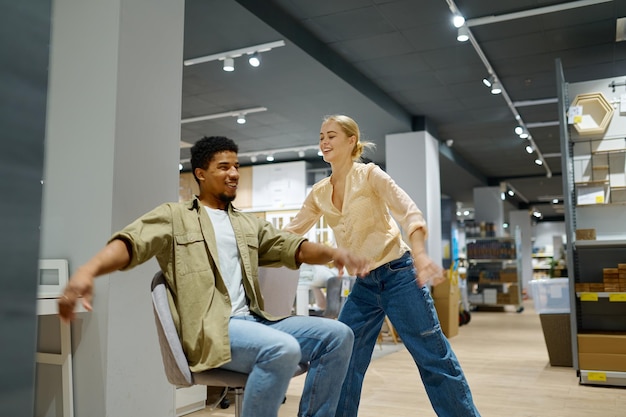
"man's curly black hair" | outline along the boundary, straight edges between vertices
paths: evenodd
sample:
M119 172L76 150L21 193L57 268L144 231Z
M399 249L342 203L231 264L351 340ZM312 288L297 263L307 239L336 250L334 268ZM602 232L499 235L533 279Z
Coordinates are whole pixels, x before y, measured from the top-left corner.
M194 144L191 149L191 162L192 172L194 173L194 177L199 184L198 180L195 176L195 168L206 169L215 154L226 151L230 151L238 154L238 145L232 140L228 138L220 136L215 136L207 137L205 136Z

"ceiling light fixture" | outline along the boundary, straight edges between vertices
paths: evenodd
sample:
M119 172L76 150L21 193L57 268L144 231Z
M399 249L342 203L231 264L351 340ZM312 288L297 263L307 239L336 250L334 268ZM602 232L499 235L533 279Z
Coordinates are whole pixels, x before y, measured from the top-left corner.
M252 163L256 163L257 161L257 157L256 155L252 155L250 158L250 160Z
M502 88L500 83L498 80L494 80L491 87L491 93L495 95L501 94L502 92Z
M246 118L245 113L242 113L237 116L237 120L236 120L238 124L245 124L246 122Z
M460 42L465 42L469 40L469 30L466 26L462 26L458 28L457 36L457 40Z
M560 4L505 14L497 16L494 15L465 20L464 26L470 28L476 26L501 22L550 13L598 4L611 2L614 0L578 0ZM522 127L527 127L522 120L515 106L555 103L559 100L553 98L528 102L517 102L514 104L504 89L501 90L502 95L515 118ZM489 73L495 76L495 72L470 30L469 35L469 40L485 66ZM552 173L541 152L534 142L532 136L528 136L530 144L538 155L538 159L545 170L548 178L552 178ZM462 15L455 4L454 0L445 0L454 16L454 14Z
M230 57L228 57L223 59L223 70L227 72L231 72L234 71L234 59Z
M261 62L260 60L260 56L258 52L253 52L255 53L249 54L248 63L253 67L259 67Z
M533 153L534 150L532 146L531 145L527 145L526 148L525 147L527 153L529 154Z
M272 154L268 154L270 155L267 155L266 160L269 162L273 162L275 159L273 155Z
M269 155L273 157L278 154L295 153L301 158L305 156L306 151L319 149L319 145L311 145L307 146L291 147L285 148L269 149L265 150L248 152L239 152L237 156L244 158L249 157L251 162L257 162L258 158L257 158L260 153Z
M459 28L463 26L465 22L465 18L460 14L458 13L454 13L453 16L452 20L453 24L456 28Z
M492 85L493 76L489 76L488 78L483 78L482 82L486 87L490 88Z
M301 158L303 158L305 155L305 151L303 150L299 150L298 152L298 156Z
M267 111L268 109L264 107L253 107L255 108L250 108L234 110L225 112L193 117L187 118L181 120L181 124L190 123L221 118L232 117L237 117L241 114L247 114L259 112Z
M220 52L218 53L184 60L183 63L185 66L189 66L216 60L223 60L236 58L246 54L250 54L266 52L279 47L285 46L284 40L275 41L261 44L259 44L233 50Z
M543 161L540 159L538 158L534 160L535 164L539 165L539 166L543 165Z

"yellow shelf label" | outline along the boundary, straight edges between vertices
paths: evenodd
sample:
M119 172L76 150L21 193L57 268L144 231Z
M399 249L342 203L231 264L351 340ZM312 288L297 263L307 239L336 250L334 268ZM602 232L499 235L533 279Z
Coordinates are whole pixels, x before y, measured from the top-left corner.
M597 204L601 204L604 203L604 196L600 195L595 197L595 201Z
M606 382L607 378L606 377L606 373L602 372L588 372L587 375L589 381Z
M609 294L609 301L612 302L626 302L626 293L613 293Z
M596 293L584 292L580 294L580 300L583 301L598 301L598 294Z

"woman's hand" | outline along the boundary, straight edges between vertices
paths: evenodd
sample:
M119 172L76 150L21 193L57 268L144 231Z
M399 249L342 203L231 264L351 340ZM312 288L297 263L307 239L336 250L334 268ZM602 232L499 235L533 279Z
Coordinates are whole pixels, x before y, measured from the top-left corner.
M442 282L446 279L445 272L442 267L436 264L425 252L423 252L413 255L413 258L417 273L416 279L421 288L428 283L435 286Z

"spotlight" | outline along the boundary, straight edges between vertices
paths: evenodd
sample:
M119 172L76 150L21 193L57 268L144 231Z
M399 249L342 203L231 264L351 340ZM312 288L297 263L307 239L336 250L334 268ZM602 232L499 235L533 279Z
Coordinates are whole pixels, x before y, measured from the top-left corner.
M224 59L223 70L229 72L235 71L234 70L234 59L229 57Z
M501 192L501 196L500 196L503 201L506 199L506 196L504 192Z
M453 24L456 28L458 28L462 27L465 23L465 19L462 15L455 13L452 20Z
M512 197L515 195L514 191L510 189L507 192L508 195Z
M269 162L275 161L273 160L275 159L273 155L269 154L271 155L267 155L266 160Z
M559 203L559 199L556 198L552 200L553 205L554 204L558 204Z
M179 163L179 171L182 171L183 169L183 164L181 163Z
M495 95L500 94L501 94L502 90L502 88L500 82L496 80L493 81L491 88L491 93Z
M301 151L298 151L298 155L301 159L302 158L305 156L305 152L303 150L299 150Z
M523 127L521 126L517 126L514 131L517 135L521 135L524 131Z
M482 81L485 86L489 88L490 87L492 86L492 77L487 77L489 78L483 78L483 80Z
M520 135L519 133L519 137L522 139L528 139L530 135L529 135L528 131L524 130Z
M323 153L320 149L317 154L319 156L323 156Z
M543 165L543 161L541 159L537 158L534 162L536 162L534 163L540 166Z
M460 42L465 42L469 40L469 31L467 27L466 26L462 26L458 28L457 40Z
M250 157L250 161L253 163L256 163L257 161L257 156L254 155Z
M257 67L259 66L261 62L260 59L260 54L259 56L258 52L255 52L250 55L248 60L249 64L253 67Z
M531 145L527 145L526 148L525 147L527 153L531 154L534 150L532 146Z
M246 123L246 119L245 114L242 113L237 116L237 123L240 124L244 124Z

